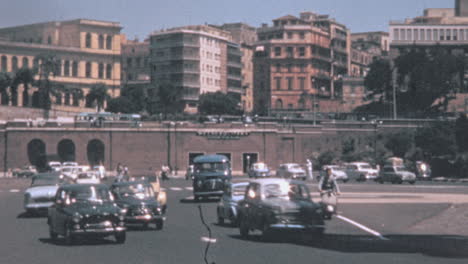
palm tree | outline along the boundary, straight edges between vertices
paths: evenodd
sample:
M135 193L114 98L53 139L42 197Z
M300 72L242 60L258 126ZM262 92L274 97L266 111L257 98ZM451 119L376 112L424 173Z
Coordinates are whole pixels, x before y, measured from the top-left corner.
M8 91L8 87L10 87L11 83L11 78L10 74L4 72L0 72L0 88L1 100L1 104L6 105L8 104L9 98Z
M12 83L11 87L15 87L15 91L17 94L17 88L19 84L23 84L24 89L23 96L23 106L28 106L29 102L29 95L28 93L29 87L34 81L34 77L35 73L31 69L25 68L20 68L16 73L12 81ZM12 93L13 95L13 90Z
M107 92L108 88L107 87L104 83L96 83L91 87L90 91L87 96L87 101L90 103L94 104L95 101L97 105L97 112L100 112L104 105L104 102L110 98L110 97Z
M54 54L50 53L43 53L45 54L40 54L34 58L40 61L38 71L39 79L37 85L39 90L40 100L41 107L47 111L51 109L51 94L54 94L56 86L50 81L50 77L56 76L57 70L60 65L60 61Z

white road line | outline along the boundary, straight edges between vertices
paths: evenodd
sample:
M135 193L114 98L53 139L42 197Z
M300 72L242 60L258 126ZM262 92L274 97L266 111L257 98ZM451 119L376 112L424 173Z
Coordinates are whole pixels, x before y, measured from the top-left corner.
M182 191L182 188L176 187L170 187L169 189L173 191Z
M17 193L21 191L18 189L10 189L9 191L12 193Z
M367 227L352 220L341 215L337 215L338 218L355 226L361 229L362 230L367 232L381 239L382 240L388 240L390 239L386 238L376 231L373 230Z
M193 187L185 187L185 190L193 191Z
M215 238L211 238L211 239L207 237L201 237L201 240L202 242L215 243L217 242L217 239Z

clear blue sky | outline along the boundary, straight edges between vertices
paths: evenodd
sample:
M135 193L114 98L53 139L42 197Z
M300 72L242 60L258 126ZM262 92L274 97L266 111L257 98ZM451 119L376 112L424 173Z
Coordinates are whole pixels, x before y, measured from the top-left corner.
M406 18L422 15L423 9L428 8L453 8L455 0L311 0L231 0L227 1L219 0L80 0L0 0L0 27L4 27L48 21L84 18L120 22L123 27L122 31L130 38L138 36L141 40L154 30L191 24L218 24L236 22L244 22L254 26L259 26L263 23L271 23L272 19L288 14L297 15L303 11L310 11L323 14L329 14L338 21L348 26L352 32L375 31L388 31L388 20L402 20Z

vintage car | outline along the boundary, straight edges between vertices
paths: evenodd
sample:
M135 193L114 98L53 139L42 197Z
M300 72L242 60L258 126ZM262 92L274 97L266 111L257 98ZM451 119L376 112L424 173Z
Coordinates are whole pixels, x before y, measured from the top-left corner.
M102 165L92 166L92 171L96 172L99 176L99 177L101 180L106 178L106 170L104 166Z
M248 174L249 178L269 177L270 175L270 171L268 167L265 163L261 162L257 162L257 163L252 164L248 171Z
M388 182L402 184L403 182L407 182L413 185L416 181L416 176L415 174L411 172L403 166L384 166L377 180L377 181L381 183Z
M375 180L378 176L378 171L379 170L372 168L370 164L365 162L352 162L354 163L349 163L345 165L345 171L348 176L348 178L354 180L358 181Z
M279 178L285 178L306 180L307 179L307 175L305 171L299 164L293 163L286 163L284 164L280 164L280 165L276 172L276 176Z
M27 213L30 214L38 213L42 211L46 212L49 207L53 205L55 195L59 185L64 183L64 180L59 173L53 172L47 173L42 173L34 175L32 178L31 186L25 191L24 196L24 208Z
M77 162L69 161L65 161L67 162L63 162L62 166L76 167L79 166Z
M194 165L189 165L187 168L185 176L186 181L187 180L193 180L194 169Z
M257 230L261 231L263 237L267 237L271 230L297 230L306 231L318 236L323 234L325 227L322 205L312 201L309 190L304 182L300 181L285 179L259 179L251 181L247 187L244 200L240 201L238 206L239 210L239 227L241 236L247 238L250 231Z
M223 195L225 187L232 179L230 163L228 158L223 155L204 155L194 158L194 174L193 187L194 199L197 200L203 197L207 197L214 196L219 197Z
M49 163L48 161L47 167L48 167L50 171L52 171L56 172L61 171L62 164L60 163L62 162L54 161L50 161Z
M166 193L161 187L161 182L160 177L155 175L150 175L152 176L134 177L129 177L129 181L146 181L150 183L153 189L155 196L156 200L165 208L167 208L167 197Z
M94 171L86 171L88 172L83 172L78 174L77 178L75 179L75 183L80 184L97 184L101 183L101 181L99 175Z
M224 193L217 207L217 216L218 224L224 224L225 219L229 220L233 225L237 225L238 208L238 202L243 199L244 199L245 191L249 183L247 182L239 182L237 183L233 183L226 185Z
M117 205L125 210L126 210L125 221L128 224L143 224L144 227L148 227L149 223L154 223L157 230L162 230L165 219L165 214L166 208L159 203L156 199L154 191L150 183L146 181L132 181L128 182L124 182L114 183L111 187L111 191L115 198Z
M37 173L37 170L35 166L31 165L29 165L13 170L13 172L12 173L14 177L30 177Z
M114 236L117 243L124 243L126 239L125 214L125 210L118 207L108 187L102 184L95 185L89 184L73 184L71 185L63 185L57 191L54 203L48 210L48 221L50 238L55 241L59 235L64 236L66 244L73 244L77 237L101 237Z
M64 176L72 180L76 180L77 179L79 174L86 172L89 170L89 166L62 166L62 167L61 171Z
M425 162L421 161L416 161L416 165L415 163L416 169L416 175L417 179L424 180L430 180L432 175L432 172L429 164Z
M319 181L321 177L323 177L326 172L327 169L331 169L332 175L336 181L342 181L346 183L349 179L348 175L346 173L344 168L340 166L336 165L325 165L320 173L320 178L318 178Z

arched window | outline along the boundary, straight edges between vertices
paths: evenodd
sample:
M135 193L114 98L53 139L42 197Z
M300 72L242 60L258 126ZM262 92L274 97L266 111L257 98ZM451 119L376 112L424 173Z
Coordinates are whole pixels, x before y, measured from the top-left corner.
M35 58L33 61L33 68L37 70L38 68L39 70L39 59Z
M12 71L15 72L18 70L18 60L16 56L15 55L12 59Z
M56 65L55 66L55 72L54 72L56 76L61 76L62 74L62 61L58 61Z
M86 33L85 42L85 47L87 48L91 48L91 35L90 33Z
M27 57L23 57L22 64L22 68L29 68L29 59Z
M55 96L55 104L60 105L62 105L62 95L61 93L57 93Z
M73 106L79 106L79 95L75 90L72 94L72 95L73 103L72 101Z
M87 78L91 78L91 63L89 62L87 62L85 68L85 75Z
M7 70L7 63L8 61L6 56L2 56L1 59L1 71L3 72L7 72L8 68Z
M99 49L104 49L104 39L103 35L99 35Z
M73 77L77 77L78 75L78 62L74 61L72 64L72 75Z
M112 66L111 64L107 64L106 69L106 79L111 79L112 77Z
M64 76L70 76L70 63L67 59L64 63Z
M99 63L98 68L98 78L103 79L104 77L104 65L101 63Z
M111 50L112 48L112 36L107 36L106 41L106 49L107 49Z
M275 107L277 109L282 109L283 107L283 103L281 99L277 99L279 100L276 100Z
M70 105L70 93L68 92L66 92L64 98L65 96L64 100L64 104L66 105Z

